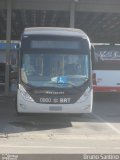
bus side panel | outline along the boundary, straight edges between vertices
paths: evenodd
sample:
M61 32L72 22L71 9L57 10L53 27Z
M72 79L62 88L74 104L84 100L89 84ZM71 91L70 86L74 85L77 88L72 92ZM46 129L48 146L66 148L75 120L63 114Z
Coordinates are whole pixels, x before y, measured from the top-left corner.
M95 80L94 78L93 86L94 92L120 92L120 75L119 70L94 70L93 73Z

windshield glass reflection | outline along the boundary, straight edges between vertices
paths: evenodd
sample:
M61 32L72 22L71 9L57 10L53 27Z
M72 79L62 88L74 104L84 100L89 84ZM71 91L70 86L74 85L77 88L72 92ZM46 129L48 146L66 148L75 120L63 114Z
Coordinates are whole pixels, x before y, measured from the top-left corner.
M27 84L31 85L35 87L60 87L60 86L64 87L68 87L79 86L83 84L89 79L88 62L88 55L66 54L41 54L35 53L31 54L27 53L23 55L21 73L21 77L23 82Z

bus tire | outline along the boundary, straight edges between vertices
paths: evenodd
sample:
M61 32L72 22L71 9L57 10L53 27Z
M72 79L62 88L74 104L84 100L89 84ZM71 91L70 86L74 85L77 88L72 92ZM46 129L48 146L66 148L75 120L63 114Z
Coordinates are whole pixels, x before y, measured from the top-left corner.
M22 116L23 114L19 112L18 113L17 104L17 95L15 98L15 103L14 101L15 107L15 112L17 116Z

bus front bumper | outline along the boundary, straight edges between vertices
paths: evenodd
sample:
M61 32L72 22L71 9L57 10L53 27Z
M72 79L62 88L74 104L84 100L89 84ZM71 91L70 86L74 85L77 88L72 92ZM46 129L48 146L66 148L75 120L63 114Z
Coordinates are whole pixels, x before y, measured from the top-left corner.
M88 96L87 96L85 100L81 100L81 98L74 104L47 104L37 103L33 101L34 102L32 102L25 100L23 96L19 90L18 89L17 100L17 109L18 113L88 113L92 112L93 98L93 90L90 91Z

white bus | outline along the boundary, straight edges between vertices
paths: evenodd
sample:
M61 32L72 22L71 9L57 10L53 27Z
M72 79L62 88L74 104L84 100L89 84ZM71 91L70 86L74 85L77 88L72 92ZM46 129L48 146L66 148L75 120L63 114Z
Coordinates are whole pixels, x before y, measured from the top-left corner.
M20 113L88 113L92 111L93 95L92 81L91 56L91 45L88 36L82 31L77 29L41 27L35 28L26 28L22 34L19 61L20 59L19 70L19 82L17 94L17 112Z
M120 45L100 44L96 44L95 47L95 53L96 57L94 65L93 76L93 84L94 92L120 92Z

